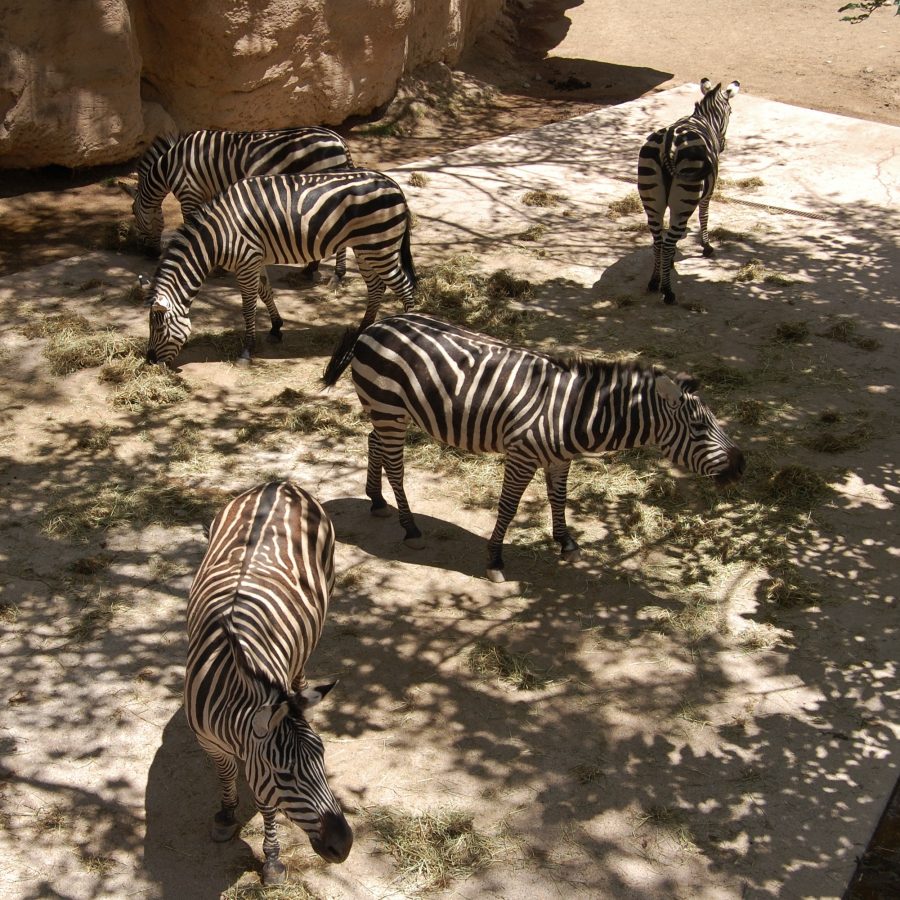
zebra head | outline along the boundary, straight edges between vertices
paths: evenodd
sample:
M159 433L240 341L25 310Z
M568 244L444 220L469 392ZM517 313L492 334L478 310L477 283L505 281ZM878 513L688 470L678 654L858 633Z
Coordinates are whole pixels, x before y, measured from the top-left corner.
M695 116L705 119L713 126L720 140L720 151L724 151L726 142L725 137L731 113L730 99L738 93L740 88L740 82L734 80L723 89L721 83L713 87L709 78L702 78L700 86L703 97L701 101L695 105Z
M306 721L305 712L317 704L335 686L333 682L301 691L259 708L252 716L245 765L247 780L260 806L277 807L294 823L303 829L316 853L329 862L342 862L350 852L353 840L352 831L327 783L324 767L324 744Z
M178 300L171 297L155 285L146 304L150 306L149 322L151 327L146 361L170 366L191 333L191 323L187 308Z
M714 476L718 484L726 485L741 477L745 466L744 456L740 450L726 435L711 412L695 393L700 384L688 375L678 375L674 380L662 372L657 372L653 381L656 442L664 454L674 463L700 475Z

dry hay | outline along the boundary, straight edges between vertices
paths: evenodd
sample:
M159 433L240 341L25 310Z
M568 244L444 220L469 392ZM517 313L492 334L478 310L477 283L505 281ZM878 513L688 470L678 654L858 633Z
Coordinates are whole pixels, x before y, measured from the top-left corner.
M614 220L622 216L638 214L643 212L643 205L639 194L636 190L632 190L623 197L612 202L608 205L607 214L609 218Z
M518 690L536 690L546 686L552 681L546 675L534 672L528 665L527 655L513 652L498 644L490 642L478 641L468 654L468 663L470 670L482 677L494 677L513 686Z

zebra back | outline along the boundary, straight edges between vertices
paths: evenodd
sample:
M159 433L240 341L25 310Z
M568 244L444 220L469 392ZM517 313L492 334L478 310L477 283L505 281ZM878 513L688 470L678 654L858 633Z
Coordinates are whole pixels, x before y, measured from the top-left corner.
M308 493L290 482L270 483L241 494L218 514L210 527L209 546L191 588L188 607L188 657L189 685L203 683L201 674L213 668L225 679L246 681L246 675L286 694L301 677L305 664L320 636L334 579L333 557L334 531L326 512Z

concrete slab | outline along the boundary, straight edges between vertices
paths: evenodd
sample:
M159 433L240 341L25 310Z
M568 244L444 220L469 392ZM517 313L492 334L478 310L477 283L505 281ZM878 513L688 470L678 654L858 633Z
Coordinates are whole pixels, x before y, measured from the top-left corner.
M493 865L451 888L463 897L840 897L894 782L899 744L896 422L900 131L738 95L722 175L763 180L754 191L730 185L711 210L712 226L727 228L716 259L703 259L691 234L681 249L677 285L684 304L670 308L644 293L651 255L639 214L611 217L608 204L631 193L638 147L649 131L690 111L698 88L687 85L639 101L397 169L418 219L413 246L420 268L466 252L484 272L504 266L533 283L531 342L544 350L642 354L669 367L730 372L732 387L709 384L716 408L759 472L795 466L820 474L834 492L785 522L756 504L726 499L746 545L735 559L715 557L715 575L702 580L706 559L668 537L644 548L632 544L637 497L580 494L570 517L586 552L583 563L559 568L538 538L514 536L509 558L521 580L497 587L481 578L481 554L494 512L460 495L452 479L409 466L407 486L435 542L418 556L396 548L396 535L372 529L362 497L362 447L292 433L289 446L263 449L233 437L239 425L251 429L283 388L311 390L338 325L358 320L363 304L359 278L335 301L323 288L291 291L275 280L288 330L284 345L243 374L209 354L187 358L182 372L194 395L187 404L148 415L113 409L92 371L56 379L20 326L35 314L76 309L128 334L145 335L145 312L123 304L135 260L99 253L0 280L4 482L16 519L4 532L3 573L28 560L0 598L20 607L4 638L4 750L10 749L0 871L3 896L218 896L259 856L259 829L212 853L203 830L215 788L179 712L183 599L203 543L190 527L117 529L80 547L56 541L40 527L49 498L154 477L232 488L272 474L294 476L313 487L338 523L338 572L347 573L316 668L341 672L343 694L322 716L333 787L353 804L355 825L377 803L415 811L451 804L468 808L481 829L503 828L510 841ZM317 868L302 838L285 831L299 876L320 896L365 897L408 894L364 826L344 866ZM69 603L71 561L100 550L111 557L103 586L126 607L107 634L82 648L64 636L82 612ZM505 641L554 674L547 688L520 693L472 676L465 653L479 639ZM194 317L195 331L238 326L238 295L228 279L206 285ZM696 641L664 625L686 603L685 581L722 617L716 632ZM199 471L169 457L171 440L198 425L216 447ZM797 606L778 607L767 592L774 576L817 586L818 596ZM826 413L838 432L860 437L854 448L830 455L808 448ZM746 547L784 545L787 558L778 574L762 570ZM543 535L547 510L538 486L526 499L521 519ZM560 196L555 206L527 207L522 195L538 188ZM103 451L84 450L85 436L100 423L111 441ZM775 279L740 280L743 265L754 259ZM696 496L697 530L711 502ZM791 326L799 339L784 343L778 326ZM408 183L414 170L428 176L424 188ZM345 381L333 399L353 399Z

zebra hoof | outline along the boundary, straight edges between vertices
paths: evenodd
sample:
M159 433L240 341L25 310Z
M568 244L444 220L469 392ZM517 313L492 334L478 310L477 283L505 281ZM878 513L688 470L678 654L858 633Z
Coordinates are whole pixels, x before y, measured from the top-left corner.
M503 583L506 581L503 569L495 568L487 568L486 573L488 580L494 583Z
M418 550L424 549L426 545L422 536L412 536L404 539L404 544L411 549Z
M715 248L708 244L703 246L702 255L703 257L708 258L714 257L716 253Z
M274 859L268 859L263 863L262 878L262 882L264 886L280 885L284 883L286 879L286 867L280 860Z
M210 832L211 839L215 842L222 843L229 841L235 836L239 829L239 824L233 820L229 823L220 823L217 816L211 827Z
M576 546L574 548L563 550L560 557L562 561L571 563L579 561L581 558L581 550Z
M676 295L670 291L663 294L663 300L664 304L669 305L674 305L676 302Z

